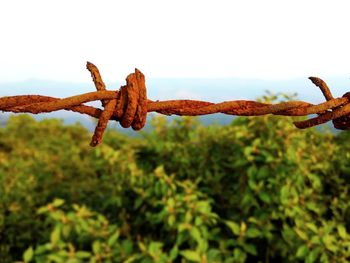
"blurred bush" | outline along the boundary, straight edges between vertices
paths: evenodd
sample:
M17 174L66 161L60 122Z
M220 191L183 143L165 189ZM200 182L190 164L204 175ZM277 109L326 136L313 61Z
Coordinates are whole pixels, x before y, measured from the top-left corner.
M202 126L195 118L183 117L170 122L163 117L153 118L153 129L148 133L143 132L141 138L129 138L112 130L108 130L103 144L95 149L88 145L90 134L80 125L66 126L57 120L36 121L28 115L12 116L5 127L0 130L0 262L9 262L218 262L348 262L350 258L350 201L349 197L350 169L350 146L346 143L350 135L346 132L335 134L315 129L299 130L294 127L291 118L274 116L235 118L230 126ZM271 103L280 98L275 96L268 96L263 99Z

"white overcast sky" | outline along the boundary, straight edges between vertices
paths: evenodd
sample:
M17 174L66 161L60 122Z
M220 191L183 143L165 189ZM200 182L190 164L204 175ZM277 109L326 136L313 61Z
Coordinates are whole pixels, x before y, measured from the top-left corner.
M0 0L0 82L36 79L71 81L90 81L85 65L87 60L96 64L100 69L105 80L112 81L123 79L136 67L145 73L146 77L243 77L267 79L284 79L314 75L321 77L330 76L350 76L350 1L295 0L291 1L276 0L238 1L193 1L189 0L95 1L81 0L39 1Z

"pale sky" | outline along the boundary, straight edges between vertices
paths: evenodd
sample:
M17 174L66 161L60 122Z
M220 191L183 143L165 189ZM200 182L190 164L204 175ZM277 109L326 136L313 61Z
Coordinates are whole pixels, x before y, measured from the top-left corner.
M314 75L319 77L334 76L350 76L350 1L299 0L287 1L280 0L234 1L199 1L183 0L169 1L163 0L115 1L62 0L56 1L0 0L0 82L39 79L82 82L91 81L85 66L87 60L97 64L106 82L124 79L137 66L148 78L167 77L242 77L266 79L284 79Z

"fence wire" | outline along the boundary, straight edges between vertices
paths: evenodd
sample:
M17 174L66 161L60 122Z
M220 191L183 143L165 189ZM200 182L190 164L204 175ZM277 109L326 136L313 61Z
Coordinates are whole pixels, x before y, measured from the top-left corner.
M103 134L110 120L118 121L122 127L127 128L131 127L135 130L141 130L145 125L148 112L156 112L166 115L193 116L221 113L230 115L243 116L256 116L268 114L291 116L306 116L312 114L317 114L317 117L312 118L302 121L297 121L293 124L300 129L304 129L325 123L332 120L335 129L345 130L350 128L350 91L339 98L334 98L326 83L322 79L315 77L308 77L322 92L326 100L325 102L315 105L304 101L291 101L274 104L270 104L253 101L244 100L226 101L220 103L216 103L194 100L182 100L154 101L147 99L145 80L145 76L137 69L126 78L126 85L122 86L118 91L111 91L107 90L98 69L94 64L87 62L87 68L90 72L97 91L78 95L61 99L47 96L37 95L24 95L0 97L0 110L7 112L22 113L31 113L35 114L49 112L60 110L68 110L91 116L97 118L98 120L90 145L95 147L102 142ZM103 109L96 108L91 106L84 105L84 103L97 100L101 101Z

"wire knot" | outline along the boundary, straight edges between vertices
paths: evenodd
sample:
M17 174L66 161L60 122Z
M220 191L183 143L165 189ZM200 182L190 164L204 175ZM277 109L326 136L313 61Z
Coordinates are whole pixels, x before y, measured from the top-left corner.
M336 129L345 130L350 129L350 114L348 114L341 117L337 118L331 121ZM347 98L350 102L350 92L346 92L342 97ZM339 108L342 108L344 106L339 106Z
M111 119L118 121L123 128L129 128L130 126L135 130L140 130L145 126L147 115L147 98L145 81L145 77L139 69L135 69L135 72L128 75L126 79L126 85L122 86L116 93L117 94L115 98L108 100L100 100L104 108L101 114L90 144L92 146L96 146L101 143L104 131L107 127L108 121ZM97 90L102 91L106 90L105 85L97 68L94 64L87 62L87 68L90 72Z
M147 99L145 81L145 76L137 69L135 69L135 73L131 73L126 79L127 84L121 87L118 93L116 105L114 115L119 120L120 124L123 128L129 128L130 126L135 130L140 130L145 126L147 114Z

